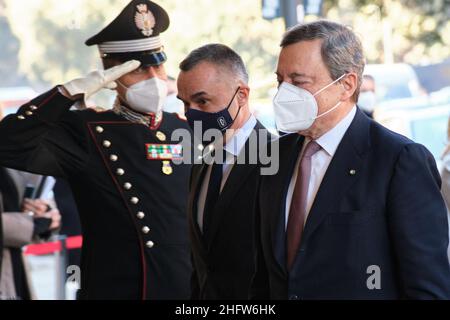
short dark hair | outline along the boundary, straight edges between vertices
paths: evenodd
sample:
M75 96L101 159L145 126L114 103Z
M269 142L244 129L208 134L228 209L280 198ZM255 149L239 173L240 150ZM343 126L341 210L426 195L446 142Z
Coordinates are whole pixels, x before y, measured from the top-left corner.
M331 78L335 80L342 76L344 73L355 72L358 77L358 81L357 88L353 97L357 101L359 94L365 63L362 45L355 33L348 27L341 24L325 20L319 20L314 22L297 25L286 32L283 37L281 44L281 48L303 41L322 39L321 52L322 58L330 73Z
M179 65L180 70L185 72L189 71L202 62L207 62L216 65L220 67L224 67L240 78L244 83L248 83L249 77L246 68L242 59L235 51L223 44L207 44L192 51Z

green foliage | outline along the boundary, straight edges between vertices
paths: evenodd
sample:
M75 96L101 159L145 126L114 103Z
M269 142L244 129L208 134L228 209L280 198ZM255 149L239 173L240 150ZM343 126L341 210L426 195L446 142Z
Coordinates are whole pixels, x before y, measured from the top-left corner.
M0 67L1 74L24 74L32 85L39 90L52 84L61 83L84 74L101 66L96 47L85 47L84 41L99 31L117 15L129 0L73 0L69 1L51 0L0 0L0 9L4 3L4 16L8 19L9 27L0 19L0 40L7 46L0 55L2 63ZM267 89L275 85L274 71L281 37L284 31L283 20L267 21L261 18L261 0L222 1L212 0L158 0L160 4L167 9L171 18L171 27L162 35L169 58L166 66L169 74L176 77L178 70L178 63L192 50L207 43L218 42L228 45L241 54L249 69L253 98L267 97ZM450 0L325 0L325 17L351 25L360 36L364 45L368 62L381 64L389 58L383 54L391 49L395 62L424 63L439 62L450 56ZM18 70L12 71L19 64Z
M0 86L11 86L20 85L26 82L25 78L17 72L19 62L17 58L17 52L19 49L19 41L11 32L9 27L8 22L5 17L0 17L0 30L3 32L0 32L0 41L3 45L3 47L0 51L0 74L5 76L0 77Z
M85 0L71 1L69 6L66 2L51 0L35 1L31 8L24 10L21 1L5 0L7 5L8 18L14 32L21 41L20 55L20 70L27 75L34 85L46 86L70 80L100 66L97 49L93 47L86 47L83 41L99 31L117 15L128 2L123 0L108 1L104 0L89 1ZM166 66L169 74L176 76L178 72L178 63L192 50L199 46L213 42L218 42L226 44L238 51L246 62L253 80L264 79L273 74L276 64L276 56L279 50L278 43L284 30L283 21L268 22L262 19L260 1L242 1L238 2L202 0L161 0L160 4L167 9L171 17L171 28L162 35L169 58ZM255 86L267 86L268 81ZM271 76L270 86L274 83L274 77Z
M384 63L388 57L384 56L383 48L386 44L392 47L394 61L415 64L425 64L441 62L450 56L450 0L330 0L326 0L327 13L328 17L345 23L352 26L360 34L365 49L368 62L375 63Z

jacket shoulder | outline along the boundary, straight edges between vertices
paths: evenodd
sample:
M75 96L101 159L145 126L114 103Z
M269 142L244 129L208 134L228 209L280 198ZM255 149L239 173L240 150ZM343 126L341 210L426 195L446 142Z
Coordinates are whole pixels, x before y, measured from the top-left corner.
M405 136L395 132L385 127L379 123L373 120L369 120L371 121L370 126L370 137L372 144L379 145L383 147L383 149L389 150L399 150L403 149L407 145L412 145L410 144L420 145Z
M179 114L175 113L163 112L163 124L167 126L174 129L178 128L182 128L190 130L190 128L186 119L186 118L180 116Z
M116 120L118 120L120 117L114 113L111 109L106 109L98 107L94 108L88 108L83 110L79 110L73 111L75 114L83 120L87 122L94 121Z

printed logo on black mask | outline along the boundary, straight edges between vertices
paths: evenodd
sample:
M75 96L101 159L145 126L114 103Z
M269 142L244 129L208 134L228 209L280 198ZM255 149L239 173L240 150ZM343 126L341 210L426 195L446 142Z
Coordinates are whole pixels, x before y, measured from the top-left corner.
M200 139L203 140L203 137L206 131L210 129L214 129L219 130L223 132L230 127L238 116L241 109L239 105L239 110L234 118L230 115L229 109L236 96L239 91L240 87L238 87L233 96L231 100L225 108L217 112L208 112L191 108L188 109L185 114L188 121L190 127L194 130L195 128L194 124L197 122L201 122L201 130L197 133L201 133Z
M217 121L220 127L223 128L227 127L227 123L226 119L222 116L218 118Z

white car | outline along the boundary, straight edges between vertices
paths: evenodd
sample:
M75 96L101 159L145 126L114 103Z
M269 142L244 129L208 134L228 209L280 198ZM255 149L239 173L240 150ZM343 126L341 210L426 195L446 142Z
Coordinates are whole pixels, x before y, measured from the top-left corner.
M424 92L421 87L416 73L410 65L403 63L398 63L396 64L369 64L365 66L364 73L365 75L369 75L373 77L375 81L375 87L378 102L382 102L397 99L416 97L424 95Z
M376 108L374 115L374 119L386 127L409 138L414 141L427 147L433 155L440 169L442 164L441 157L443 152L447 144L447 136L448 122L450 114L450 101L443 103L433 103L430 97L425 104L420 105L416 99L410 99L410 104L408 105L405 99L395 107L394 104L389 108Z

